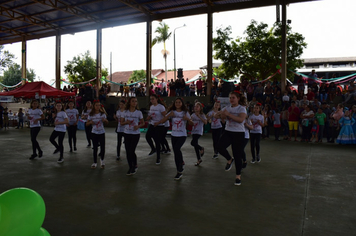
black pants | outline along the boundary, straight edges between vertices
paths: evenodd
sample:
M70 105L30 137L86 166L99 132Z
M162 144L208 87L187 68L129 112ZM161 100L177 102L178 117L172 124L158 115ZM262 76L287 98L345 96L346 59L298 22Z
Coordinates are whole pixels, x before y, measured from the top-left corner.
M279 140L280 130L281 132L281 127L274 127L275 136L275 140Z
M33 154L36 154L36 150L41 151L41 149L37 140L38 133L40 132L40 127L32 127L34 128L30 128L31 141L32 143Z
M63 157L64 148L63 145L63 141L65 136L65 132L61 132L57 131L54 130L51 135L49 141L50 139L50 141L60 153L60 157ZM58 137L58 143L54 140Z
M150 146L152 151L156 151L157 155L157 159L160 159L161 143L162 138L164 133L164 126L159 126L149 125L146 135L146 140L149 145ZM153 143L152 138L154 139L155 145L153 145Z
M175 160L176 168L178 172L182 172L183 170L183 165L184 161L183 160L183 156L181 151L181 147L182 147L186 140L186 136L181 137L177 137L171 136L172 145L173 153L174 151L174 156Z
M309 141L311 137L311 130L312 126L311 125L305 126L303 124L302 129L302 139Z
M213 144L214 154L218 154L218 143L221 135L222 129L223 128L220 128L216 129L211 129L212 134Z
M133 169L137 167L137 157L135 151L140 138L140 134L124 134L125 142L125 147L128 164L130 169Z
M166 138L167 133L169 129L169 127L164 127L164 130L163 135L161 141L161 150L170 150L168 142Z
M250 133L250 143L252 158L254 160L256 159L256 155L257 153L257 156L259 156L260 150L260 144L261 134L259 133ZM256 153L255 154L255 149L256 151Z
M86 138L88 142L89 147L91 144L91 137L92 125L87 126L85 121L85 128Z
M225 130L222 134L218 144L218 152L224 157L228 160L231 160L232 158L227 149L230 145L232 146L232 150L235 161L236 175L241 175L242 161L244 154L244 139L245 133L243 132L235 132L227 131Z
M77 129L77 125L69 125L71 126L67 127L68 134L68 138L69 144L70 149L72 149L72 144L73 144L75 148L76 146L76 142L77 140L76 135Z
M244 147L244 152L242 153L244 153L242 158L243 162L246 162L246 157L245 148L249 141L249 139L245 138L244 139L244 145L243 149Z
M122 139L124 135L124 133L122 132L117 132L117 157L120 157L121 147L122 143Z
M201 156L200 152L203 148L198 144L198 141L201 136L202 135L196 134L192 134L192 138L191 145L194 147L196 155L198 162L201 158Z
M97 163L97 159L98 147L100 143L100 154L101 160L104 160L105 152L105 133L101 134L97 134L91 133L91 137L93 144L93 153L94 163Z

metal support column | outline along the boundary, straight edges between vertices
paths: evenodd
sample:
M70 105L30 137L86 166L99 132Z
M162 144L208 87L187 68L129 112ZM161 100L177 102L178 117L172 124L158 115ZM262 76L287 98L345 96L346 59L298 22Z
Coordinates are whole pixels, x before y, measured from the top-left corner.
M27 42L25 36L23 36L22 39L22 55L21 53L22 57L21 65L22 75L22 79L26 79L27 75L27 69L26 71L27 65ZM24 85L26 81L27 80L22 80L22 85Z
M97 45L96 49L97 55L96 64L97 69L96 84L97 89L96 90L96 96L98 99L99 95L99 90L101 86L101 82L102 72L101 70L102 66L102 28L98 28L97 31Z
M149 91L151 83L152 65L152 53L151 49L152 45L152 21L150 20L146 22L146 96L149 96Z
M55 79L55 85L57 89L60 89L61 81L60 83L61 77L61 36L59 32L57 32L56 39L56 46L55 44L56 49L55 62L56 60L55 66L56 66L55 70L56 74Z
M282 61L281 76L281 86L282 94L284 93L286 85L287 71L287 34L286 36L287 30L287 16L286 1L284 0L282 0L282 46L282 53L281 57Z
M207 92L206 96L210 96L211 95L212 81L212 72L213 74L212 65L212 61L213 57L212 52L213 48L212 45L213 29L212 31L213 23L213 16L211 11L211 7L209 5L208 10L207 18L208 16L207 23L208 23L207 28L207 72Z

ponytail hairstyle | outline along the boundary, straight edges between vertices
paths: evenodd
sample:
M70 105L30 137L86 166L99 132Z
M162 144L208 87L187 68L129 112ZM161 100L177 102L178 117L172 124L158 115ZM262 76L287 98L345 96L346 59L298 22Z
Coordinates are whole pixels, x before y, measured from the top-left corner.
M91 101L89 100L87 101L86 102L86 103L90 102L91 106L90 106L92 111L93 107L93 105ZM88 108L87 107L85 103L84 112L87 112Z
M247 100L245 96L239 93L241 92L238 91L233 91L232 93L231 91L229 95L235 95L238 99L239 97L239 101L238 104L244 106L248 105L247 104Z
M99 112L102 116L102 114L107 114L104 108L104 107L100 102L100 100L94 100L93 103L91 112L88 114L91 116L95 115L95 104L99 103L100 105Z
M39 104L40 105L37 99L33 99L30 104L30 109L33 109L32 106L34 102L37 102L38 104L37 108L35 108L35 109L39 108Z
M62 111L64 111L64 105L61 100L56 100L55 103L55 114L59 113L58 112L56 106L57 104L61 104L62 106L61 112Z
M125 108L125 110L129 110L131 101L133 100L131 99L138 99L135 97L129 97L129 99L127 101ZM137 110L139 110L138 103L137 106L134 108Z
M219 104L220 106L220 108L217 110L220 111L221 110L221 104L219 100L216 100L214 103L212 108L209 112L214 110L215 104Z
M121 99L117 106L117 110L121 109L120 108L120 104L124 104L126 107L126 100L125 99Z
M69 107L69 103L73 103L74 106L75 106L74 100L73 99L69 99L66 105L67 110ZM74 108L75 108L76 107L74 107Z
M259 107L259 114L262 114L262 104L258 102L258 103L255 104L256 107Z
M175 103L175 101L179 100L183 103L182 104L181 110L187 112L188 110L182 98L181 97L177 97L173 102L173 103L169 108L167 112L168 113L173 110L176 110Z

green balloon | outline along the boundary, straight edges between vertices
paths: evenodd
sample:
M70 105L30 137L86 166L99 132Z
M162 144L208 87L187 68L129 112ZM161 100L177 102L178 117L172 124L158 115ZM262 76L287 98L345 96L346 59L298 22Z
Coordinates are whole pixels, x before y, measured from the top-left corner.
M24 188L15 188L0 194L0 235L7 236L29 236L36 235L39 231L43 223L45 216L45 204L41 196L36 192L30 189Z
M281 67L282 66L278 65L277 64L276 69L280 70L278 69L281 69Z
M38 233L39 234L33 235L36 236L50 236L50 235L47 230L41 227Z

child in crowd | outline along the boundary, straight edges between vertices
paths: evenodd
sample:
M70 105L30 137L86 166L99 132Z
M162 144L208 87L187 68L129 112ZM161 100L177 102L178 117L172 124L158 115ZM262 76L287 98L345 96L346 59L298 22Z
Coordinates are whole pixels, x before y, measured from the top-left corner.
M204 154L204 147L201 147L198 143L199 138L203 135L204 127L205 124L207 124L207 119L203 112L203 107L201 103L200 102L196 102L194 108L194 112L191 116L191 118L194 124L193 125L191 133L192 134L192 138L191 145L194 147L197 159L197 161L194 166L199 166L202 162L201 158Z
M246 168L247 164L246 154L245 152L245 148L249 141L250 137L250 130L254 129L253 128L253 126L250 119L249 120L247 116L244 124L245 128L245 132L244 147L244 154L242 160L243 158L242 169Z
M20 129L19 128L21 124L21 130L23 127L24 120L24 116L23 109L21 108L19 108L18 117L18 124L16 129Z
M272 116L273 123L275 135L275 141L280 141L279 137L281 128L281 115L278 108L275 111L275 112Z
M172 125L172 131L171 135L172 145L177 172L176 176L174 178L175 180L179 180L183 177L184 163L183 156L181 150L181 148L184 144L186 140L187 136L186 126L187 122L191 125L193 125L193 122L189 113L186 107L182 98L177 97L172 105L168 110L168 114L160 121L156 123L156 125L165 123L169 119L171 119Z
M123 117L121 117L121 125L124 125L124 133L125 147L126 153L129 169L126 175L132 175L136 174L138 168L137 161L137 156L135 152L138 143L140 138L140 128L144 126L143 114L139 109L137 99L136 97L130 97L126 103L125 112Z
M68 109L65 110L69 120L69 124L67 126L68 134L68 138L70 150L70 152L73 152L73 146L75 152L77 149L76 145L77 141L76 135L77 131L77 124L79 120L79 114L78 110L74 108L74 100L69 100L68 104Z
M339 121L339 123L341 127L341 129L337 138L336 142L340 144L356 144L356 138L352 128L352 126L355 122L355 121L351 116L350 118L350 113L348 109L345 109L344 115Z
M213 144L213 148L214 152L213 159L219 158L218 157L218 143L221 135L222 129L221 119L219 118L215 118L215 116L214 115L220 111L220 107L221 105L219 101L216 101L214 104L213 108L207 115L208 119L211 124L211 128Z
M99 100L94 100L92 109L88 116L86 124L88 126L92 126L91 138L93 145L93 157L94 161L90 168L95 169L97 166L97 159L98 147L100 143L100 155L99 153L101 164L101 169L105 168L105 164L104 160L105 154L105 134L104 123L108 123L107 117L106 113L101 104Z
M38 150L38 157L41 158L43 154L42 150L41 149L37 140L37 136L40 131L41 128L40 121L44 119L44 117L43 113L41 109L39 109L39 104L37 100L32 100L30 105L30 109L28 111L26 115L29 121L30 125L30 130L31 138L33 153L29 159L32 160L37 156L36 150Z
M320 129L318 119L314 119L313 124L311 130L311 137L310 141L311 143L314 139L316 140L315 143L319 141L318 140L319 127Z
M351 115L351 119L352 117L355 121L355 122L352 126L354 134L356 135L356 105L353 105L352 108Z
M327 114L323 113L323 109L320 107L319 107L315 116L315 117L317 120L319 125L319 129L318 136L316 141L320 142L321 144L324 134L324 129L326 122L326 115Z
M251 163L259 162L261 161L260 152L260 141L262 133L262 129L265 123L264 124L265 120L264 118L265 117L260 114L261 110L261 104L259 103L254 106L253 114L249 116L249 119L253 126L253 128L250 132L250 138L251 150L252 158ZM256 149L256 154L255 152Z
M121 100L118 105L118 109L114 115L114 118L118 123L116 130L117 136L117 156L116 160L119 161L120 161L120 155L121 149L122 139L124 135L124 127L121 123L121 118L124 117L125 107L125 100Z
M55 121L54 123L55 127L49 139L50 141L55 147L56 148L53 154L60 152L60 156L57 162L58 163L63 163L64 161L63 155L64 151L63 142L65 136L66 130L66 125L69 124L69 120L67 114L64 112L63 105L60 101L57 101L55 106L56 110L56 111L53 115L53 119L54 117ZM58 143L54 140L58 137Z

